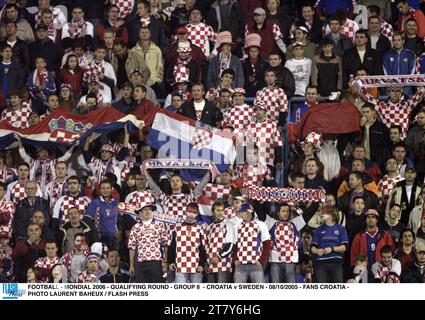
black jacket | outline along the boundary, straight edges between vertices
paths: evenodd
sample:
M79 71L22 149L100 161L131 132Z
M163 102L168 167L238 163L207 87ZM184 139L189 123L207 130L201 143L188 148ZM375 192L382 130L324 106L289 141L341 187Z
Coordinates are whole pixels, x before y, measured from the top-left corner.
M93 229L88 225L85 221L81 220L80 225L82 229L82 233L85 235L87 244L90 246L97 240L97 236ZM67 234L68 230L72 228L71 224L72 223L68 222L58 229L57 238L57 243L60 251L61 251L67 237Z
M276 85L283 89L283 91L284 89L288 99L292 98L295 92L295 82L294 77L291 71L287 68L282 65L281 65L277 67L271 67L271 69L275 71L277 76Z
M424 283L425 281L425 267L421 268L415 263L409 267L401 273L401 283Z
M354 47L345 53L342 60L343 66L343 87L344 89L348 88L348 83L350 75L355 75L359 67L365 67L367 70L369 75L378 75L383 74L382 62L377 53L374 49L367 48L365 54L364 59L362 63L356 47Z
M151 33L151 41L155 43L159 47L163 50L167 45L168 40L165 34L165 30L164 25L161 21L151 16L150 19L150 23L148 27ZM128 22L129 42L129 48L133 47L138 42L139 38L139 31L142 25L140 21L140 17L137 16Z
M221 20L219 1L215 1L211 6L207 14L206 19L206 23L212 27L216 32L229 31L231 32L233 41L235 42L239 42L238 39L242 40L244 37L245 26L247 21L244 13L239 2L234 0L230 0L230 5L229 16L225 19Z
M46 39L46 40L42 42L37 40L29 45L30 66L30 70L35 70L35 61L37 57L42 57L46 60L47 64L47 71L55 71L57 78L59 74L62 58L64 54L64 50L50 39Z
M379 212L381 212L381 206L379 200L376 195L372 192L368 190L364 189L363 198L364 196L365 203L365 207L369 209L374 209L378 211ZM350 206L351 196L353 191L352 190L350 191L345 193L342 197L338 198L338 207L344 214L348 214Z
M130 279L130 276L120 270L117 273L113 274L109 270L104 274L99 277L100 282L103 283L129 283Z
M22 87L24 81L23 77L23 73L18 61L17 60L13 60L10 65L7 74L9 92L7 92L7 95L9 95L11 90L18 89ZM4 72L0 72L0 83L3 83L5 74Z
M389 134L389 129L382 122L376 121L369 129L369 134L370 152L371 160L379 166L380 166L382 162L386 159L386 156L390 153L389 149L391 145ZM362 137L364 137L365 131L365 125L362 128Z
M45 226L50 226L50 207L48 201L40 197L36 197L33 205L30 204L27 198L21 201L17 204L13 221L13 232L15 241L20 240L27 239L27 228L32 218L33 214L37 211L41 211L44 213L45 221Z
M205 104L200 121L205 124L215 127L218 127L223 118L222 112L212 103L205 100ZM197 120L196 113L193 100L190 102L185 102L181 107L178 112L183 115L192 119Z
M12 49L13 53L13 58L15 58L19 61L19 65L22 67L21 72L24 79L25 79L29 72L30 60L28 43L18 38L15 44ZM0 47L2 47L7 44L7 40L0 42Z
M392 48L392 45L389 39L385 36L381 34L378 39L376 46L376 51L380 59L382 62L384 54Z
M322 38L322 27L323 27L322 23L316 15L315 15L313 19L313 23L311 28L309 31L308 37L310 41L316 44L319 44ZM295 21L295 25L298 26L303 26L309 29L307 25L306 24L305 20L300 14L300 17Z
M244 74L244 78L245 82L244 87L246 91L246 97L255 97L257 91L260 90L266 86L264 78L265 72L269 66L268 62L262 59L257 61L255 65L255 73L248 58L242 63L242 67ZM254 77L255 79L254 81L250 81L249 77Z

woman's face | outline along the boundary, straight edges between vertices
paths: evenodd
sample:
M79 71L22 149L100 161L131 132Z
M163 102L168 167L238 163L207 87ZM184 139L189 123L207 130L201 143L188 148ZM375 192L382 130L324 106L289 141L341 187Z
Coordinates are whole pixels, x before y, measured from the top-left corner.
M127 183L128 187L132 187L135 186L136 182L135 178L133 176L129 176L128 181L127 179Z
M306 143L302 145L302 148L305 156L309 156L313 155L314 151L314 148L312 144L310 143Z
M52 276L54 280L61 280L62 278L62 270L61 266L58 265L56 266L52 269Z
M278 6L277 1L275 0L270 0L267 2L267 6L270 12L271 11L277 10Z
M77 58L75 57L71 57L70 59L69 57L68 64L69 68L71 69L75 69L77 67L78 63Z
M61 97L65 99L68 99L70 96L70 90L68 88L65 88L61 89Z
M30 268L27 272L27 280L28 282L35 281L36 281L36 276L33 270L31 269Z

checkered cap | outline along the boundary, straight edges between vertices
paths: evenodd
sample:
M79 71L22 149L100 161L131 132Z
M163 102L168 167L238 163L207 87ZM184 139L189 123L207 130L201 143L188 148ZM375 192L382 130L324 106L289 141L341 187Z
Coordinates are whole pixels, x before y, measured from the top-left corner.
M179 41L178 43L178 47L177 52L180 53L185 53L190 52L192 51L191 46L189 41Z
M312 144L314 147L319 149L321 145L321 135L318 133L314 132L310 132L305 139L304 143L312 143Z
M177 70L176 72L175 79L175 83L178 83L189 82L189 69L184 66L180 66Z
M114 154L115 152L115 150L113 146L109 144L104 144L101 149L101 152L104 151L110 152Z
M254 109L253 107L254 111L258 108L260 108L264 110L267 110L267 106L263 103L261 102L257 102L256 104L255 102Z
M232 93L232 96L237 93L241 94L246 95L246 92L244 88L235 88Z

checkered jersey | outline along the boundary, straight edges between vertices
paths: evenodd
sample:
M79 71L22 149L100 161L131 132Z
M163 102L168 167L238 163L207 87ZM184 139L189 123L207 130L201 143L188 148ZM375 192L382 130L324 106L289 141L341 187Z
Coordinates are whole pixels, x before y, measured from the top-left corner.
M21 129L27 128L30 126L29 121L30 113L32 112L31 108L25 107L21 107L21 109L15 111L13 110L8 111L7 109L3 110L2 114L1 115L1 120L4 121L9 122L13 127L18 128L23 128Z
M194 44L201 48L201 49L207 58L210 54L210 48L209 41L213 42L217 42L217 35L211 26L203 23L196 24L192 24L188 23L186 27L188 31L188 39Z
M51 260L47 257L41 257L43 258L38 258L35 262L34 267L40 269L44 269L51 270L52 267L60 262L60 258L58 257L56 257L52 260Z
M218 223L214 223L207 226L204 231L205 237L205 248L208 260L209 261L214 257L218 255L225 245L227 244L226 239L226 235L228 231L226 225L225 220ZM209 272L212 273L231 271L231 254L227 258L221 259L218 263L213 265L209 263Z
M0 216L3 221L4 221L0 226L0 233L7 232L9 235L10 238L12 235L12 224L13 218L15 211L15 207L13 203L11 201L7 200L5 196L4 196L2 200L0 202Z
M246 104L242 104L244 105L234 106L230 109L225 110L223 123L232 126L235 134L242 131L252 122L254 113L253 107Z
M224 209L224 215L226 219L231 219L236 216L236 213L234 209L232 208L234 207L228 207Z
M414 107L421 102L425 92L425 90L418 90L413 96L407 99L404 96L398 103L394 103L389 99L384 101L380 101L376 99L369 93L364 94L365 100L375 105L376 110L380 116L383 123L389 128L393 125L400 125L402 129L401 139L404 139L407 135L409 127L409 117Z
M140 206L148 202L154 203L154 198L151 192L149 191L135 191L131 193L126 197L125 202L127 204L132 205L137 209L135 210L140 210L141 208Z
M100 281L97 275L89 273L87 272L89 271L85 271L81 273L77 276L76 283L100 283Z
M203 237L202 230L202 226L195 224L190 225L185 223L181 223L176 225L174 230L176 242L176 272L183 273L196 273L200 262L199 250L202 243L201 237Z
M162 192L158 197L157 201L161 204L164 209L164 213L174 216L179 217L184 217L186 213L186 208L189 203L198 201L197 200L192 191L190 194L184 194L184 193L168 195Z
M0 169L0 182L7 183L5 184L12 182L15 178L16 175L14 169L8 168L5 165L3 170Z
M273 249L277 251L278 255L279 261L285 263L289 263L294 262L293 259L294 253L298 250L298 246L296 236L296 230L294 224L290 222L283 222L278 221L274 225L271 230L272 234L270 235L273 240Z
M254 122L249 125L246 131L245 139L246 143L254 143L258 148L259 163L262 165L267 165L274 166L274 161L275 157L274 152L274 147L283 146L279 130L278 129L276 123L269 119L267 119L263 122Z
M242 222L239 226L237 230L237 250L236 254L237 260L242 264L254 264L260 259L262 252L262 243L260 240L260 227L257 222L254 220L249 222Z
M128 244L128 248L137 252L137 262L152 261L157 261L163 259L163 246L166 242L167 236L166 228L164 223L156 220L152 220L149 224L147 224L140 222L133 226L130 232Z
M284 90L276 86L272 88L266 87L257 92L255 99L254 105L259 102L264 103L267 107L267 112L268 116L273 122L277 123L279 119L279 112L288 112L288 101L287 96Z
M78 208L80 215L80 219L84 216L87 208L91 201L87 196L78 197L74 197L69 195L65 195L60 197L56 203L53 210L53 216L51 217L58 219L60 222L60 226L61 226L69 221L67 214L69 209L73 207Z
M227 200L230 194L231 190L231 188L223 185L211 183L207 183L203 191L202 196L205 196L213 200Z
M386 20L381 19L380 32L381 33L385 36L392 42L392 40L394 32L392 25L385 21Z
M25 186L26 182L24 183L18 182L20 181L16 181L14 182L13 182L8 185L7 198L9 200L15 205L21 201L26 198ZM37 191L36 196L38 196L42 197L41 189L39 185L37 185L38 190Z
M47 200L49 200L50 209L52 210L54 207L57 201L61 196L65 195L67 191L67 187L66 180L62 181L64 182L59 182L55 179L56 180L52 181L45 187L44 192L43 198Z
M245 187L250 186L262 186L265 178L269 180L273 179L269 168L264 164L255 163L251 165L244 163L246 164L236 166L234 173L234 177L238 179L243 179L243 184Z
M403 176L398 175L397 177L393 178L388 177L388 175L386 175L378 182L379 196L380 200L383 202L387 201L389 195L396 186L398 182L404 180Z
M120 18L123 19L129 16L131 13L133 9L134 4L134 0L110 0L110 4L112 5L116 5L119 9L120 10L119 15Z

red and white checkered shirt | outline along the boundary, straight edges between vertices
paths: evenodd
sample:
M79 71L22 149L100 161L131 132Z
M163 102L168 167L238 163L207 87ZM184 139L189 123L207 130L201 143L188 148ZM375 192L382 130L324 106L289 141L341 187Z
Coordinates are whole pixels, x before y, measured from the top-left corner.
M237 106L234 106L230 109L228 109L224 112L223 123L232 126L234 129L234 134L237 134L242 131L253 121L254 111L252 106L245 104Z
M15 205L27 197L26 194L25 189L25 185L27 181L24 183L19 182L21 181L17 181L13 182L8 185L7 198L9 200ZM38 190L37 191L36 196L38 196L42 197L41 189L39 185L37 185Z
M269 168L265 164L261 165L260 163L255 163L251 165L246 163L242 165L238 165L235 169L234 173L234 177L238 179L243 179L243 184L245 187L250 186L262 186L265 178L269 180L273 179Z
M255 219L249 222L244 221L238 226L237 233L237 249L236 253L237 261L242 264L254 264L261 258L263 246L262 242L270 239L268 231L266 226L262 222ZM267 235L263 235L265 227L267 231ZM264 227L260 226L262 223Z
M234 230L228 230L228 226L225 220L218 223L214 223L207 226L204 231L205 237L205 248L208 260L209 262L213 257L217 256L227 243L226 238L228 232L234 232ZM209 272L212 273L231 271L231 254L225 258L220 260L217 264L209 264Z
M176 272L181 273L196 273L198 267L200 263L200 248L202 243L202 239L203 235L202 230L203 227L197 224L191 224L181 223L176 225L174 229L176 244Z
M293 223L289 222L285 222L277 221L274 225L270 231L274 233L270 236L273 240L273 248L278 254L278 258L280 262L287 263L296 262L298 261L294 261L294 253L296 253L298 249L297 238L296 233L296 229Z
M125 202L126 204L133 205L136 209L137 210L141 209L141 205L147 202L151 202L152 203L154 202L154 198L151 192L149 191L135 191L131 193L126 197Z
M168 195L162 192L158 197L157 201L161 204L164 209L164 213L174 216L180 217L184 217L186 214L186 208L188 204L192 202L196 202L197 200L192 192L189 194L184 194L184 193Z
M277 123L279 120L279 112L288 112L288 101L287 96L284 90L276 86L272 88L266 87L257 92L255 99L255 103L261 102L266 105L267 109L267 115L273 122Z
M100 283L100 281L98 275L89 273L88 271L85 271L81 273L77 276L76 283Z
M16 175L14 170L5 166L3 170L0 169L0 182L7 183L5 184L12 182L14 179Z
M21 129L27 128L30 126L29 121L30 113L32 112L31 108L23 107L20 109L15 111L13 110L8 111L7 109L3 110L1 117L1 120L9 122L13 127L18 128L23 128Z
M386 175L379 181L378 185L379 193L381 202L385 202L388 199L389 195L396 186L398 182L404 180L403 176L398 175L397 177L393 178L388 177L388 175Z
M267 119L263 122L254 122L249 125L245 133L245 140L247 144L254 143L258 148L258 162L263 165L267 165L274 166L274 158L275 160L274 147L283 146L279 130L278 129L276 123L269 119Z
M381 19L380 32L381 33L385 36L392 42L392 40L394 32L392 25L391 25L387 22L385 20Z
M14 204L10 201L6 199L6 195L0 201L0 216L3 221L3 222L0 226L0 233L7 232L9 235L10 238L12 235L12 225L13 217L15 212L15 208Z
M83 82L88 84L92 76L96 76L99 81L100 81L100 75L105 76L105 60L100 63L96 63L94 59L87 67L84 72L83 77ZM103 91L103 87L102 82L99 82L99 88Z
M48 274L54 265L58 264L60 262L60 258L58 257L56 257L52 260L51 260L47 257L41 257L43 258L38 258L35 262L34 267L44 274ZM47 281L48 279L47 277L43 277L42 281Z
M232 208L234 207L228 207L224 209L224 215L226 219L230 219L234 217L235 215L236 217L236 213L234 209Z
M346 19L346 22L340 28L340 32L344 35L350 39L354 42L355 38L355 33L359 30L359 26L358 25L355 21L348 19Z
M163 259L163 251L162 253L163 246L166 242L167 238L167 233L165 225L162 221L152 220L151 222L147 223L140 222L133 226L130 233L129 237L128 248L137 252L137 262L152 261L157 261Z
M371 94L367 93L364 96L366 101L371 103L376 106L376 110L380 116L383 123L389 128L393 125L400 125L402 129L401 139L404 139L407 135L409 127L409 117L413 109L418 103L422 101L423 95L425 94L425 90L418 90L413 96L408 99L402 98L398 103L394 103L389 99L384 101L380 101L374 98Z
M188 39L195 45L201 48L201 49L207 58L210 54L210 48L209 41L213 42L217 42L217 35L211 26L203 23L196 24L192 24L188 23L186 27L188 31Z
M74 207L78 208L80 214L80 218L84 217L86 210L91 201L89 197L85 196L79 197L74 197L69 195L65 195L60 197L54 206L53 213L52 217L58 219L60 222L60 226L61 226L69 221L67 213L70 208Z
M123 19L129 16L131 13L133 9L134 4L134 0L110 0L110 5L116 5L119 9L120 10L119 15L120 18Z
M51 211L54 208L55 204L60 197L66 194L67 190L67 187L66 180L60 182L55 179L55 180L50 182L45 188L43 197L45 198L43 199L49 200L50 207Z

